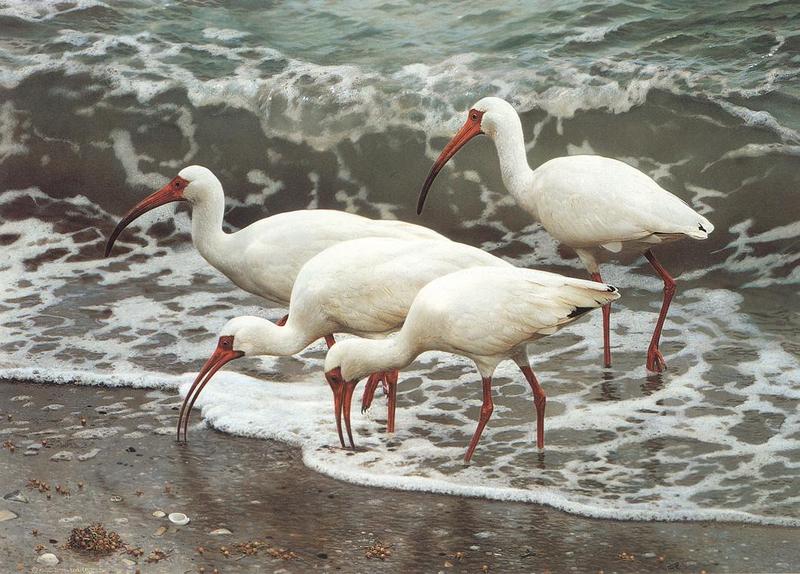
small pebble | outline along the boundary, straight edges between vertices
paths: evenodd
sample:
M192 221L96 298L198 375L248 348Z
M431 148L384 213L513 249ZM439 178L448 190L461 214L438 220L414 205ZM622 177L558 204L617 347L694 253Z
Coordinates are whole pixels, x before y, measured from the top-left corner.
M38 563L47 566L55 566L60 562L57 556L51 553L46 553L39 555L36 561Z
M76 515L74 516L61 518L59 521L61 523L71 523L78 522L83 520L81 516Z
M5 510L0 510L0 522L2 522L18 518L18 515L11 511Z
M51 456L50 459L52 461L72 461L74 457L74 453L67 451L60 451Z
M114 436L120 432L126 430L125 427L102 427L100 428L89 428L76 432L72 435L74 438L89 439L102 439Z
M157 518L162 518L166 516L166 513L160 510L157 510L153 512L152 515L153 516Z
M23 494L18 489L5 495L3 498L10 501L24 503L29 503L29 499Z
M79 461L84 461L89 460L95 457L100 451L100 449L96 448L94 448L87 452L79 455L77 457Z
M232 533L229 529L225 528L219 528L214 530L209 533L211 535L225 535L232 534Z

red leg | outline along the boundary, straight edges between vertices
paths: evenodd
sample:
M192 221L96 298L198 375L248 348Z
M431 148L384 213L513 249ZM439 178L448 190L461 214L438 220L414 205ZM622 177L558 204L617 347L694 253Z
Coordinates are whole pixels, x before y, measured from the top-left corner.
M603 326L604 350L604 368L611 368L610 334L610 325L611 303L602 306ZM592 279L597 282L603 282L599 272L591 274Z
M346 430L351 447L351 448L355 449L353 437L351 429L351 406L353 393L357 382L355 381L345 381L342 394L343 396L343 407Z
M289 314L285 315L275 323L278 326L284 326L288 320L288 315Z
M491 387L492 377L486 377L482 379L483 389L483 403L480 412L480 416L477 428L472 438L465 457L465 463L469 463L472 456L477 445L483 430L492 414L493 410L493 403L491 393Z
M369 376L362 397L362 401L361 412L363 413L367 411L370 407L376 390L383 373L374 373Z
M544 448L544 420L546 401L546 395L530 366L520 367L533 392L537 416L537 446L540 450Z
M665 268L657 261L651 251L647 250L644 254L646 258L662 279L664 283L664 292L662 305L653 335L648 350L646 366L648 370L655 372L661 372L667 367L662 354L659 349L659 345L661 333L671 301L676 291L676 282L669 274Z
M394 433L395 429L395 419L397 395L397 386L399 373L396 369L385 373L385 378L388 388L387 396L388 398L387 425L387 433Z
M335 413L337 430L342 448L346 448L343 436L341 424L342 406L343 384L339 382L335 384L329 381L328 381L334 396L334 411Z
M333 335L326 335L325 337L325 341L327 345L328 349L329 349L335 344L335 340Z

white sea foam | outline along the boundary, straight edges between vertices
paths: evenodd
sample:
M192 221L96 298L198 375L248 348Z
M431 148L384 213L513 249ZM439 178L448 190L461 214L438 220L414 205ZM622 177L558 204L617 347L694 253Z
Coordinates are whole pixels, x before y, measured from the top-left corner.
M750 143L740 148L727 152L721 157L719 161L732 159L747 158L754 158L772 155L800 156L800 145L789 145L781 143Z
M573 42L576 43L591 43L598 42L604 39L608 33L618 29L619 25L607 25L605 26L596 26L587 28L582 30L578 30L580 33L568 37L563 40L567 43Z
M28 148L24 143L29 137L24 130L18 130L23 121L20 118L20 114L15 108L12 102L8 101L0 105L0 162L4 161L9 157L15 155L21 155L28 152Z
M72 0L68 2L54 2L51 0L2 0L0 3L0 15L13 17L29 21L45 21L61 15L97 6L108 7L107 3L94 0Z
M212 39L217 39L226 42L243 38L249 35L247 32L227 28L223 29L215 28L206 28L201 32L205 38Z

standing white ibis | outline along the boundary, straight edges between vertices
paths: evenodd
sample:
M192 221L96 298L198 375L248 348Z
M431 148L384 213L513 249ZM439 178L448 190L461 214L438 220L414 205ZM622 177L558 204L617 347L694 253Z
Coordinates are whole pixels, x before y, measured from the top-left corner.
M345 386L344 399L345 426L350 434L349 407L347 403L359 379L376 370L400 369L408 365L422 352L434 350L457 354L473 360L482 378L483 388L483 401L478 425L465 456L465 461L469 462L493 410L491 391L492 377L498 363L511 358L520 367L533 391L537 417L537 447L544 448L544 416L546 397L528 361L527 347L532 341L553 333L590 311L617 299L620 295L614 287L598 282L569 278L557 274L529 269L477 267L458 271L436 279L420 290L410 308L405 322L397 335L383 340L351 339L339 342L328 351L325 362L325 375L331 385Z
M213 173L205 167L195 165L184 168L169 183L134 206L120 221L108 239L104 255L109 255L118 236L130 223L143 214L157 207L171 202L186 201L192 205L192 241L204 259L242 289L284 306L288 305L294 282L301 267L316 254L338 242L367 237L387 237L403 239L447 239L443 236L425 227L400 221L374 220L362 216L335 210L300 210L277 214L257 221L234 233L227 233L222 229L225 201L222 185Z
M262 318L245 316L232 319L220 330L217 348L202 368L185 398L178 420L178 441L182 422L185 436L190 412L195 401L215 372L224 364L239 357L264 355L287 356L300 352L318 338L336 333L352 333L364 336L382 337L400 328L415 297L421 288L434 279L460 269L478 266L509 268L510 264L477 248L456 242L436 240L405 240L386 238L365 238L340 243L323 251L309 260L301 269L293 286L287 322L281 328ZM387 431L394 431L397 376L387 377L389 404ZM342 446L341 413L344 395L341 386L331 383L337 420L337 429ZM350 394L344 405L349 418ZM353 440L348 428L351 446Z
M660 336L670 303L676 289L675 281L656 259L650 248L655 245L683 238L705 239L715 227L682 200L659 186L651 177L620 161L595 155L578 155L551 159L534 170L529 167L520 118L510 103L495 97L480 99L469 111L465 124L447 145L433 165L419 196L417 212L421 212L427 193L440 170L469 140L480 134L486 134L494 141L500 163L503 182L518 204L543 226L555 239L574 249L594 280L600 282L599 263L624 250L643 254L664 282L663 303L648 350L646 365L649 370L659 372L667 367L659 348ZM610 340L610 305L603 308L604 361L606 368L611 365Z

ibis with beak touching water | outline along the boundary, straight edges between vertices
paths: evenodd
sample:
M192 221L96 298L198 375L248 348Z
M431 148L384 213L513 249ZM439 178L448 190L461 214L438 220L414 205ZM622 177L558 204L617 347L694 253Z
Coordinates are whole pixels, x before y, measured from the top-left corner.
M528 164L521 120L512 106L500 98L488 97L480 100L469 110L466 122L444 149L433 165L419 195L417 211L421 212L430 187L442 167L472 138L483 133L495 141L503 182L520 207L531 215L558 241L574 249L594 280L602 283L598 264L621 252L642 253L664 282L663 302L647 352L646 366L650 371L661 372L667 367L659 346L662 328L677 284L652 253L653 246L683 238L706 239L715 227L682 200L661 187L650 177L626 163L597 155L577 155L551 159L534 170ZM607 368L611 365L610 338L610 304L603 307L604 363Z
M477 248L456 242L436 240L406 240L375 237L338 243L313 257L303 266L294 282L287 321L281 328L263 318L244 316L232 319L220 330L217 348L198 374L186 396L179 415L178 434L179 442L182 422L185 439L192 406L215 372L228 362L237 358L263 355L286 356L300 352L316 340L334 333L349 333L372 337L383 337L400 328L418 291L432 280L457 270L479 266L510 268L510 264ZM348 417L353 388L328 380L334 394L334 407L337 414L337 430L343 447L344 443L341 427L342 404ZM387 431L394 431L397 372L387 377L389 406ZM353 435L348 431L351 445Z
M495 268L476 267L457 271L434 280L420 290L410 307L404 324L396 336L380 340L353 338L338 342L328 352L325 362L325 375L331 385L344 385L347 390L343 400L348 401L353 388L362 377L376 370L400 369L408 365L422 352L436 350L465 356L474 362L482 378L483 398L479 420L465 456L465 462L469 462L493 410L491 386L493 373L500 362L511 358L520 367L533 391L537 417L537 447L544 448L544 416L546 396L528 362L527 347L532 341L553 333L592 310L617 299L620 295L614 287L599 282L570 278L548 272L512 267ZM346 427L350 435L349 404L343 406Z

